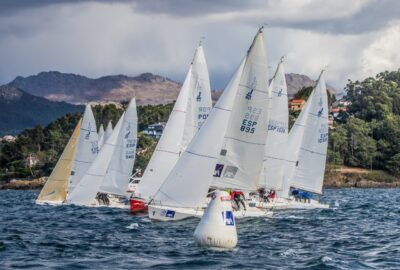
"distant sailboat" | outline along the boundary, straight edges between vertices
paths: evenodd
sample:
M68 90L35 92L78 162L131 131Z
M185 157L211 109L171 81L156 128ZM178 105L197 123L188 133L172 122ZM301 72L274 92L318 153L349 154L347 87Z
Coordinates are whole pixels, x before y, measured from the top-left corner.
M71 177L70 182L68 186L68 193L71 193L75 187L80 181L96 157L99 151L98 146L98 136L96 127L96 123L90 105L86 105L86 106L80 130L77 149L74 160L73 169L71 173Z
M271 81L269 88L270 101L268 127L267 128L267 139L266 141L264 158L263 169L260 180L259 186L266 189L273 189L278 192L279 195L284 196L284 171L286 167L285 153L286 146L288 142L288 121L289 117L288 110L288 104L287 87L282 58Z
M98 133L98 144L99 150L100 150L104 142L104 131L105 133L103 125L101 123Z
M268 108L267 62L263 38L262 29L259 30L246 56L202 127L193 139L157 193L149 208L149 218L159 220L178 220L193 216L202 216L208 190L211 185L220 188L232 187L247 190L256 189L259 181L259 175L261 171L266 135L267 112ZM254 207L245 212L240 213L238 217L247 216L267 216L271 214Z
M306 109L306 114L305 126L302 126L303 123L296 123L289 134L289 149L296 149L295 155L297 159L292 165L288 171L288 178L290 182L290 186L298 188L318 194L322 194L322 188L326 162L326 157L328 142L328 104L327 91L323 72L322 70L316 86L307 102L310 104ZM296 147L301 139L300 147Z
M95 199L98 192L103 192L116 195L128 196L126 191L128 186L130 177L133 169L133 165L135 158L137 139L137 125L136 102L133 98L126 111L121 117L111 135L105 143L97 157L71 194L68 196L67 203L86 206L96 205Z
M312 193L321 194L326 160L326 155L328 143L328 105L327 92L323 72L321 74L314 89L290 131L286 147L282 147L281 158L281 163L275 165L284 167L283 179L275 182L279 184L274 186L274 178L265 178L268 187L275 188L280 191L277 198L266 204L266 207L272 207L277 209L310 208L329 208L329 205L322 204L313 199L307 200L293 197L289 195L290 187L298 188Z
M180 92L165 128L140 182L137 186L135 194L136 198L131 199L132 211L143 210L144 204L151 200L169 174L179 158L198 130L207 118L212 106L211 94L208 70L202 46L200 44L195 52L194 57Z
M53 204L57 205L62 203L66 198L67 194L67 188L69 179L71 176L71 172L74 158L78 142L82 122L82 118L76 126L65 148L52 172L49 177L46 183L42 189L36 201L37 204Z

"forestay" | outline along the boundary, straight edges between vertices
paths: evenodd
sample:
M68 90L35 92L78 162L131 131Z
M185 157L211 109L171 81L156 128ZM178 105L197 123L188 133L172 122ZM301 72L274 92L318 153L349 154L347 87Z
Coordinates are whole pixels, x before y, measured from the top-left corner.
M169 174L179 158L181 154L186 148L199 128L207 117L212 105L208 70L202 47L200 45L196 50L194 57L178 97L162 135L140 182L137 189L137 195L148 200L155 194Z
M263 33L260 31L256 36L250 49L247 58L239 84L232 113L222 146L219 158L213 176L213 181L212 186L220 188L231 188L245 190L256 190L259 182L262 167L266 137L267 120L268 112L268 76L267 57L264 45Z
M76 187L69 195L67 199L67 203L70 204L83 205L87 206L91 204L94 200L98 190L102 182L107 171L117 143L123 120L125 112L121 117L114 129L111 135L108 139L104 144L102 148L97 157Z
M68 182L71 175L72 166L75 153L78 142L82 120L80 119L71 136L64 150L57 163L41 191L37 199L37 202L56 202L61 203L66 199Z
M322 71L317 84L317 85L313 91L311 97L307 102L306 115L304 133L299 150L297 162L294 165L294 172L289 178L291 186L315 193L321 194L325 168L328 142L328 103L326 85ZM292 137L291 133L290 140Z
M96 157L99 151L98 146L98 136L96 127L96 123L90 105L88 104L85 109L79 136L77 150L75 155L72 174L68 188L68 192L71 193L75 187L80 181Z
M281 60L271 81L269 88L270 103L269 110L269 117L267 129L267 138L265 147L263 167L260 180L260 186L266 188L274 189L277 191L282 191L284 182L284 171L287 160L286 159L285 151L288 140L288 104L287 87L283 65L283 61Z
M122 126L109 167L99 191L100 192L124 196L128 197L127 189L134 165L137 141L137 112L135 99L132 99L125 113L123 120Z

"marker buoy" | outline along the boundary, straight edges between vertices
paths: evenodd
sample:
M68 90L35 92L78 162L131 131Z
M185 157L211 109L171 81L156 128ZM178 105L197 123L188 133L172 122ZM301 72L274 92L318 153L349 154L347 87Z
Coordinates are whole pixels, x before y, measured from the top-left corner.
M212 198L194 233L195 242L202 246L225 248L234 248L238 242L236 227L231 202L231 198L227 192L217 190L212 194Z

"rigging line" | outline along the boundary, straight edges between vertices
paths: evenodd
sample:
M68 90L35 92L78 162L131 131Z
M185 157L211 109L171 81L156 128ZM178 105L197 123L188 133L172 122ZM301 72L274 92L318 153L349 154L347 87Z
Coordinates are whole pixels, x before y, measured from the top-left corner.
M266 144L264 143L257 143L249 142L239 139L231 137L225 137L225 139L230 139L238 141L246 144L256 145L260 145L262 146Z
M299 149L306 151L307 152L308 152L319 155L324 156L326 156L326 154L321 153L310 150L302 147L302 148Z

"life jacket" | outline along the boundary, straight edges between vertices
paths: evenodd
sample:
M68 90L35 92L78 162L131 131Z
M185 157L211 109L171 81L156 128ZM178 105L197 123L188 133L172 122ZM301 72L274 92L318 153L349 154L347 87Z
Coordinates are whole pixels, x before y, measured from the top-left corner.
M244 195L243 192L239 191L232 191L231 194L231 201L232 199L233 201L235 196L239 196L240 197L242 195Z

